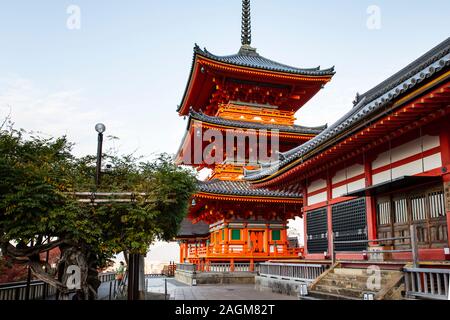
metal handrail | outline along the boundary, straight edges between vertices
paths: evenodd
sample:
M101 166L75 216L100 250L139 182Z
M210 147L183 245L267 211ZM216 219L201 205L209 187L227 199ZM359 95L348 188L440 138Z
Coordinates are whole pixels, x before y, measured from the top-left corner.
M393 237L389 238L385 238L369 240L358 240L340 241L334 241L335 244L339 244L356 243L366 243L377 242L381 242L397 240L407 240L412 238L410 237Z

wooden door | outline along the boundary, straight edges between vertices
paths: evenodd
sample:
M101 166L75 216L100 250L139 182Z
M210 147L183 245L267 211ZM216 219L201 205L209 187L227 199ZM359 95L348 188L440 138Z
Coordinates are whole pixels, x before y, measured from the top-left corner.
M250 242L249 246L251 251L256 253L260 253L264 252L264 245L263 241L264 237L264 231L249 231L250 238Z

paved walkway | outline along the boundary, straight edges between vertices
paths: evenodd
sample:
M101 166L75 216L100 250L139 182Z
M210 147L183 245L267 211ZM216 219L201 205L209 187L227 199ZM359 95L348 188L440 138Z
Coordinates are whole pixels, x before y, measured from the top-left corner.
M113 295L114 289L114 282L116 282L116 286L117 286L117 282L115 281L111 281L107 282L103 282L98 289L97 293L98 297L98 300L109 300L110 287L111 285L111 292Z
M259 291L255 289L254 285L202 285L202 286L179 288L175 291L174 299L177 300L297 300L297 298L295 297L263 291Z
M296 297L278 294L270 292L256 290L254 285L212 285L188 286L173 279L167 279L167 292L172 300L297 300ZM164 293L165 288L164 286L165 278L149 278L147 284L147 291L155 293Z

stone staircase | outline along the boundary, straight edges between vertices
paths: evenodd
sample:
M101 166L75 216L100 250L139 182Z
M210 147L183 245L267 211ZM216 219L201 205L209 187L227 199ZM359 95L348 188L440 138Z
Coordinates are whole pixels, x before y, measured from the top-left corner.
M335 266L328 270L309 286L308 296L299 298L303 300L364 300L364 293L374 293L374 300L387 299L402 299L401 295L403 284L403 275L401 271L389 270L381 270L379 286L373 284L374 274L363 268L354 268Z

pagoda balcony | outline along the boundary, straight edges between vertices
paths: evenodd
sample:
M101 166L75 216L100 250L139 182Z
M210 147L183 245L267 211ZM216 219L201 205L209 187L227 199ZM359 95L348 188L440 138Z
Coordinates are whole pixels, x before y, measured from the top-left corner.
M271 106L246 103L247 104L241 104L237 102L231 102L227 104L221 104L216 114L217 117L233 120L255 122L270 124L293 125L296 119L294 116L295 112L291 111L285 111L279 110L277 107Z
M256 251L250 248L246 245L232 244L227 245L214 245L199 247L193 247L189 248L187 256L188 259L213 259L217 260L224 259L246 260L251 259L261 260L270 259L293 259L298 258L303 255L303 248L290 248L285 245L270 244L269 250L261 252Z

